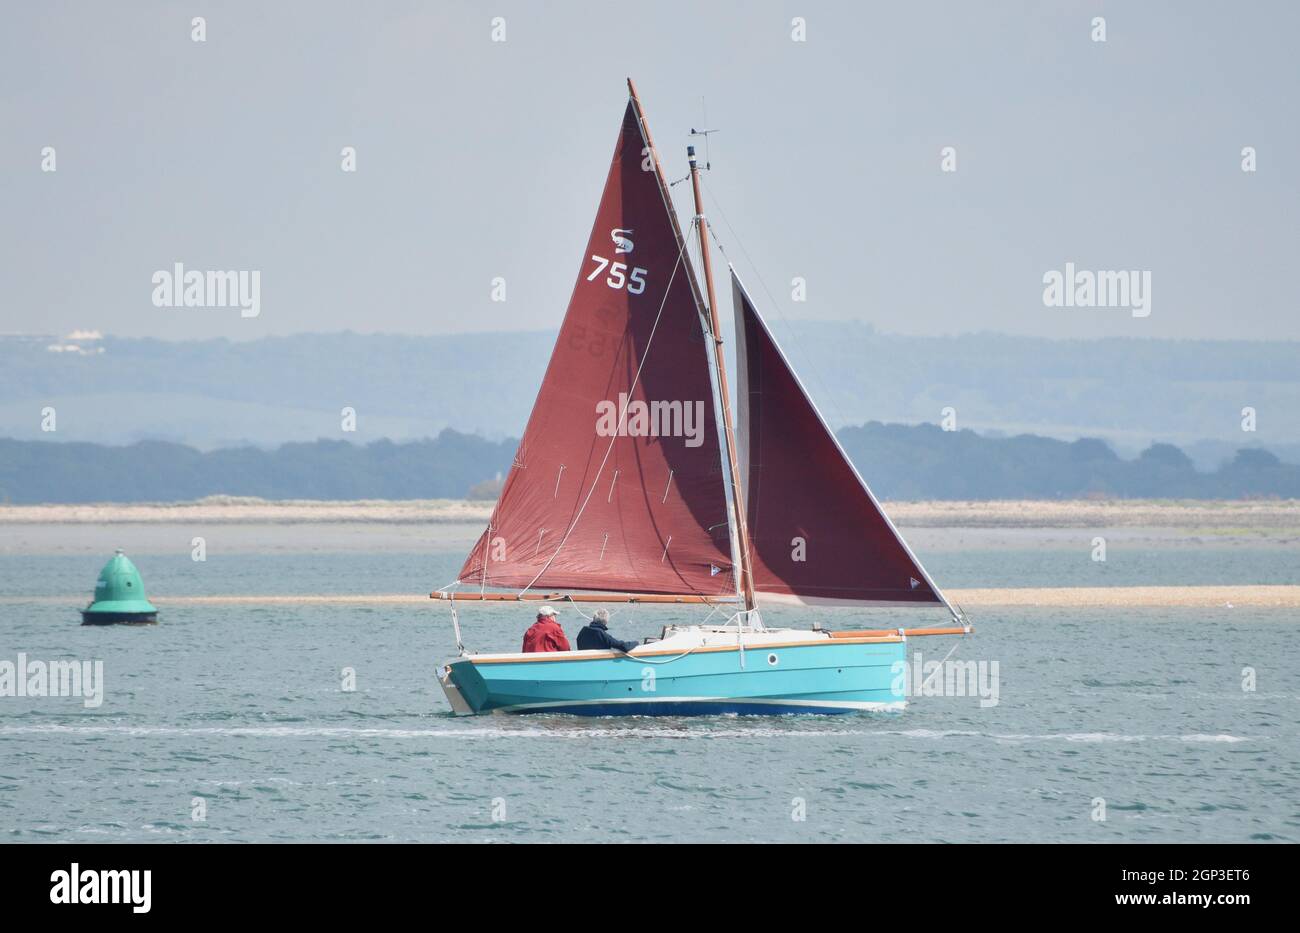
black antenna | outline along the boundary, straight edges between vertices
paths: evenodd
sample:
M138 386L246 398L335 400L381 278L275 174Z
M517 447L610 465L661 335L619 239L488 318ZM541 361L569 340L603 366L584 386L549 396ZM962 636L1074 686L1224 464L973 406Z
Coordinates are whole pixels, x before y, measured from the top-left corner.
M691 137L700 136L704 137L706 149L706 155L705 170L711 169L711 161L708 136L719 131L716 129L697 129L692 127L689 134ZM705 98L701 96L702 118L705 125L707 125L707 111L705 103Z

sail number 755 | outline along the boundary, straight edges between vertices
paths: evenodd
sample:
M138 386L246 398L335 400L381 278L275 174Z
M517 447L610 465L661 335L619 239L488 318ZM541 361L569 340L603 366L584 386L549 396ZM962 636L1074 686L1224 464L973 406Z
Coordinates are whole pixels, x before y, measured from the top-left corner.
M591 259L598 264L596 268L586 277L587 281L593 281L608 268L609 273L605 280L609 288L617 289L626 288L629 294L638 295L644 292L646 283L644 277L648 271L641 267L632 267L630 273L627 264L619 262L613 262L601 256L592 255Z

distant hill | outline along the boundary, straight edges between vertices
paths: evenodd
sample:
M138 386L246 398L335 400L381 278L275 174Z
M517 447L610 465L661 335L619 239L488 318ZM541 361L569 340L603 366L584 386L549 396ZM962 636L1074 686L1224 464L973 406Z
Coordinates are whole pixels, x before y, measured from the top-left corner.
M234 342L223 340L174 342L106 337L0 337L0 437L119 444L160 439L205 450L246 445L263 447L327 437L366 443L384 438L403 441L436 436L444 427L495 439L518 435L525 423L554 339L550 332L433 337L335 333ZM1058 340L979 334L935 338L880 334L865 324L849 322L783 322L778 318L772 326L833 427L879 422L938 423L945 408L955 408L957 425L987 436L1029 433L1064 439L1101 437L1124 457L1132 457L1155 441L1177 444L1203 469L1214 469L1244 447L1265 447L1286 462L1300 461L1300 345L1294 342L1182 341L1146 339ZM357 432L345 437L338 428L343 407L357 410ZM47 405L56 408L58 432L42 434L40 410ZM1241 431L1241 409L1250 406L1257 412L1257 432Z
M333 500L363 499L464 498L471 487L508 470L516 447L515 441L495 442L447 430L434 439L401 443L378 441L364 446L333 440L287 444L270 451L246 446L206 452L168 442L144 441L126 446L18 441L0 438L0 500L17 504L38 503L184 501L215 494L247 495L271 499L291 498Z
M512 439L498 442L445 429L435 439L398 443L385 440L363 445L334 440L287 444L270 451L246 446L206 452L168 442L146 441L124 446L0 439L0 501L17 504L103 502L182 501L223 494L278 499L403 499L495 497L498 477L509 469L516 445ZM985 437L968 430L946 432L937 427L872 423L839 432L846 450L877 494L889 499L1071 499L1089 497L1227 499L1250 497L1300 498L1300 466L1285 464L1269 452L1247 448L1214 472L1199 471L1178 447L1154 444L1134 459L1122 459L1105 443L1094 438L1069 442L1029 435L1006 438Z
M96 341L0 337L0 437L121 444L139 440L164 440L204 449L248 444L265 447L326 437L365 442L383 439L402 441L436 436L444 427L495 438L520 434L539 384L554 335L521 333L433 338L342 333L234 342L223 339L180 342L106 337ZM40 408L56 407L58 431L51 435L40 431ZM356 410L356 434L345 437L340 430L340 411L346 406Z

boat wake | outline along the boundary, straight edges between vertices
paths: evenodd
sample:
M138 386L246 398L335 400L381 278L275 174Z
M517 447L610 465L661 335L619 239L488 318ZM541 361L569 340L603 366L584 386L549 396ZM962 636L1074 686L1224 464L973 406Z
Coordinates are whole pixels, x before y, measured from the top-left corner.
M1010 743L1060 742L1093 744L1156 741L1198 744L1249 742L1252 738L1225 734L1131 734L1102 732L1029 734L955 730L910 729L906 730L780 728L768 726L752 728L711 728L704 724L673 727L629 723L620 727L569 725L550 727L498 727L378 728L318 726L244 726L198 727L129 725L50 725L0 726L0 736L39 735L93 736L114 735L173 737L222 736L256 738L441 739L554 739L583 740L597 738L666 739L694 740L724 738L873 738L884 737L924 740L978 739Z

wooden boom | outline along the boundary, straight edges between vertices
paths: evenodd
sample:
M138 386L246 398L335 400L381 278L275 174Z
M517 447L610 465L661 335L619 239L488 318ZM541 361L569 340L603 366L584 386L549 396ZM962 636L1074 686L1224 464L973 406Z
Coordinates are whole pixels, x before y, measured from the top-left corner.
M612 603L639 603L720 604L740 602L737 597L692 595L659 594L595 593L585 594L528 592L524 593L487 593L433 591L429 597L435 599L462 601L508 602L525 601L546 601Z
M534 592L521 593L453 592L435 591L429 594L432 599L457 601L508 602L545 601L583 603L709 604L735 604L741 601L736 597L715 597L686 594L555 593ZM938 635L962 635L974 632L972 626L838 631L826 632L830 637L836 639L874 638L901 635L908 637Z
M957 635L970 634L974 629L970 626L957 627L950 626L945 627L898 629L844 631L837 631L829 633L832 638L850 638L873 637L895 634L901 634L907 637L934 635Z

